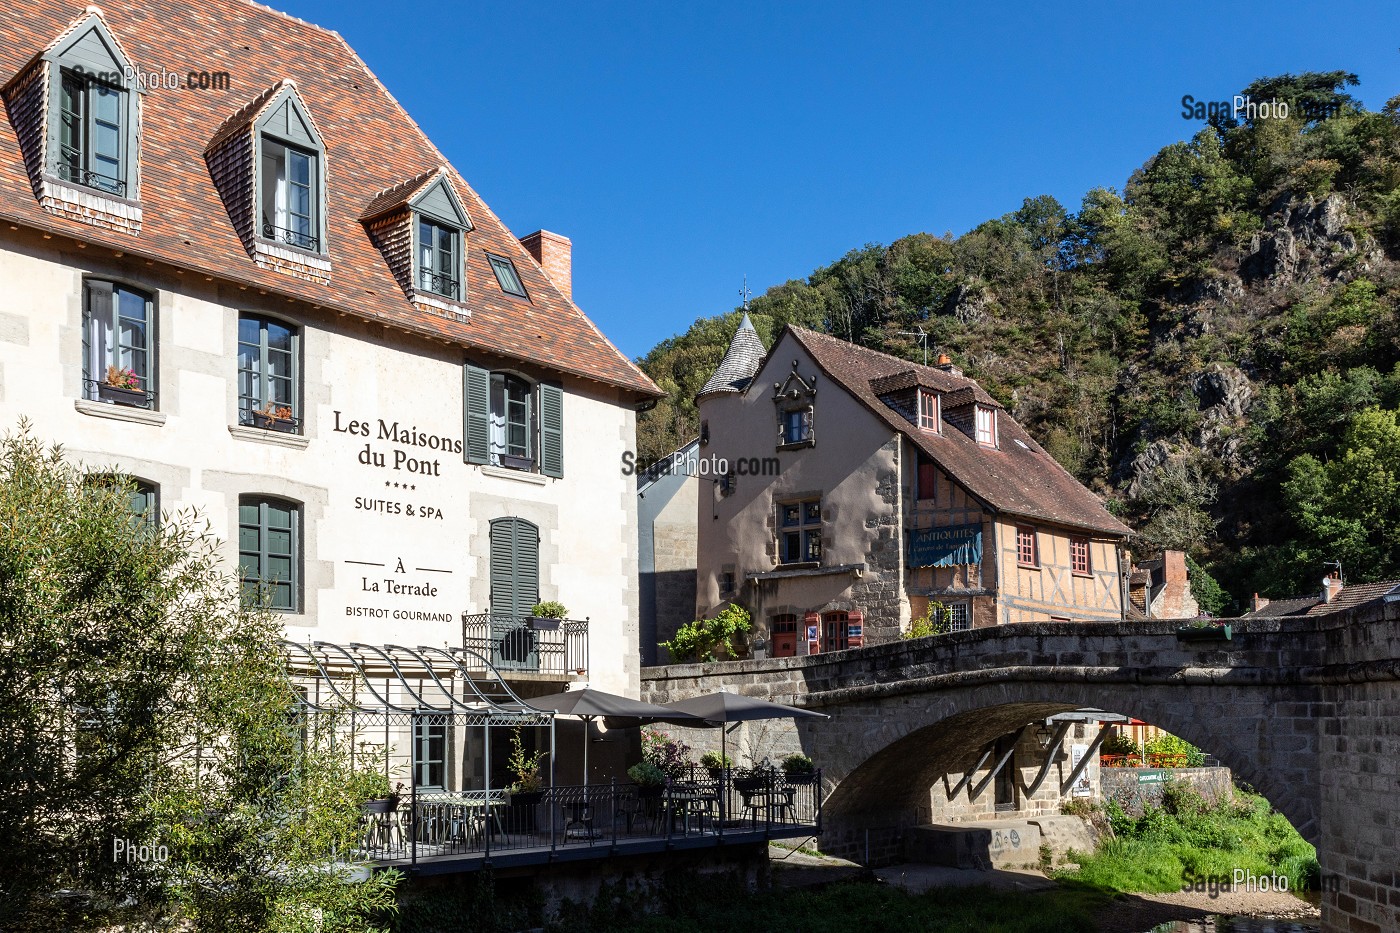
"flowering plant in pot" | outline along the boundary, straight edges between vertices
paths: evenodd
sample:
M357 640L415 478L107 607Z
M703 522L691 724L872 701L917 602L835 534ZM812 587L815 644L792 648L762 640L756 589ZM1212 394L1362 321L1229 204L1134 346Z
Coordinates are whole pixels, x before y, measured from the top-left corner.
M294 431L296 426L291 406L279 405L269 402L262 409L254 410L252 414L255 426L284 433L290 433Z
M108 365L105 380L97 386L100 399L131 405L145 405L147 398L146 393L142 390L140 377L131 369Z

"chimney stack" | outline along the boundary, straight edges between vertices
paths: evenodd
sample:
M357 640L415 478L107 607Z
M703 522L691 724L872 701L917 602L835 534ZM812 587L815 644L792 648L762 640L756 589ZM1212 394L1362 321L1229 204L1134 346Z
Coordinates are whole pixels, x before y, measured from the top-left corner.
M567 298L572 301L571 264L571 242L569 238L544 230L540 230L519 239L521 243L534 258L550 280Z
M945 353L940 353L937 358L935 368L948 373L952 375L962 377L963 371L953 363L950 357Z
M1343 582L1341 577L1340 570L1331 570L1323 580L1322 601L1326 604L1330 604L1341 591L1343 587Z
M1261 597L1257 592L1253 594L1251 602L1251 610L1257 612L1268 606L1271 600Z

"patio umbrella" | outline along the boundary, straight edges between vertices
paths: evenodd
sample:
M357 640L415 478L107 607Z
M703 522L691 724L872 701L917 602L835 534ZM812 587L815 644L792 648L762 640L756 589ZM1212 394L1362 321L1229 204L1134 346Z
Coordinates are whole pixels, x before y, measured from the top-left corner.
M798 719L811 718L829 719L829 715L726 691L719 692L678 701L670 705L671 710L690 714L711 723L724 724L760 720L788 718ZM722 743L722 756L727 758L726 730L721 729Z
M585 723L583 758L584 766L584 794L587 799L588 777L587 769L589 736L593 719L604 718L610 726L624 726L645 724L662 721L678 724L704 727L708 725L700 716L586 687L582 689L539 697L527 698L524 702L537 709L546 710L583 719Z

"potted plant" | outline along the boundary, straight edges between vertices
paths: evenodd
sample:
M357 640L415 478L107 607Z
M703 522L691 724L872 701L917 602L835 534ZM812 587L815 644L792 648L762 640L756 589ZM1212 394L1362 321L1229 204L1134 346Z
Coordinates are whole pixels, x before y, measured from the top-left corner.
M810 784L816 779L814 764L811 758L801 753L794 753L786 756L781 763L781 767L788 782L794 784Z
M515 778L514 782L507 788L509 813L508 820L511 827L527 833L535 829L535 808L543 799L545 795L543 778L540 773L540 763L544 755L543 751L525 752L523 745L520 726L513 731L511 742L511 753L507 761L508 768Z
M652 798L661 796L665 792L666 782L666 776L659 766L649 761L644 760L628 768L627 773L629 777L637 786L637 794L639 798Z
M761 767L737 768L733 773L733 785L736 790L742 792L761 790L769 785L771 777L769 770Z
M296 433L296 423L290 406L276 405L270 402L263 409L253 410L252 415L254 426L264 429L285 433Z
M729 757L713 751L702 754L699 764L706 769L712 778L716 779L720 778L724 771L733 767L733 761Z
M1232 640L1233 629L1231 624L1206 617L1202 617L1176 629L1176 634L1179 641L1228 641Z
M141 389L139 378L132 369L124 369L109 365L107 369L105 381L98 385L98 395L101 400L132 406L145 406L147 402L147 393Z
M531 614L527 621L530 628L537 631L556 630L560 627L561 621L565 619L568 611L562 603L555 601L545 601L536 604L531 610Z

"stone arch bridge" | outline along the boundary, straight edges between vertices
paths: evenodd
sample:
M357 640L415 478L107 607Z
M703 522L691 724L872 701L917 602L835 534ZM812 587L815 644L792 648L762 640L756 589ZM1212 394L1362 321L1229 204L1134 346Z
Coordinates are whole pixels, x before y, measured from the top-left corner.
M804 657L648 668L643 672L643 698L660 704L721 688L823 711L831 720L804 722L797 731L803 749L823 767L826 796L824 850L863 854L870 827L881 827L875 846L894 852L902 828L943 775L967 768L969 751L1048 715L1087 707L1126 714L1151 722L1209 751L1265 796L1317 847L1324 878L1323 920L1325 930L1400 931L1400 601L1382 601L1345 612L1295 618L1236 620L1231 642L1180 641L1175 622L1159 620L1116 624L1048 623L1004 626Z

